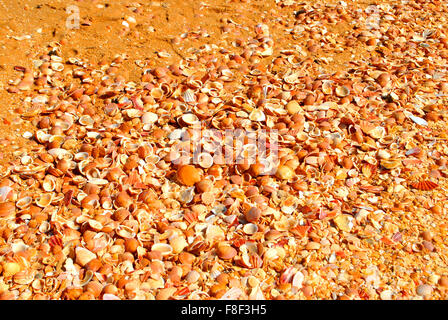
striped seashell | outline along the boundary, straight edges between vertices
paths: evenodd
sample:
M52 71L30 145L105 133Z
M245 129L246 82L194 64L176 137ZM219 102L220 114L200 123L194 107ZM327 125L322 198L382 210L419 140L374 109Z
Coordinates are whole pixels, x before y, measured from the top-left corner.
M438 184L428 180L424 180L419 182L413 183L411 183L411 187L412 187L418 190L427 191L435 189L437 186L438 188Z

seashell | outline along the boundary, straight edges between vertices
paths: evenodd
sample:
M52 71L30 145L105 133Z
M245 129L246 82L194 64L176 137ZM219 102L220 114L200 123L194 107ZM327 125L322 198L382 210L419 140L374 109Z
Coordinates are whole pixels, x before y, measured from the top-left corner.
M15 215L15 207L14 203L10 202L3 202L5 203L0 203L0 218L6 218Z
M184 237L183 236L179 236L174 238L173 238L170 240L170 244L173 249L173 253L176 254L177 254L183 251L188 245L188 244Z
M158 119L158 115L152 112L146 112L142 115L141 119L142 123L147 124L151 124L155 123Z
M35 276L33 271L23 270L25 271L19 271L18 273L14 274L13 279L14 283L21 285L27 285L31 284L34 280Z
M55 71L59 72L64 70L64 65L62 63L58 62L52 62L50 65L51 69Z
M179 201L185 204L190 203L193 199L195 193L194 192L194 187L191 187L187 189L180 192L179 197Z
M209 225L206 230L205 235L207 240L212 242L215 241L219 241L224 240L225 236L224 232L219 226L213 225Z
M137 109L131 108L132 109L127 109L122 113L124 114L129 118L131 119L136 118L142 116L142 112L141 111Z
M84 248L80 247L76 247L75 251L76 257L76 263L83 267L91 261L97 258L96 254Z
M402 165L401 160L397 159L393 160L387 159L388 160L384 159L380 161L381 166L382 166L387 169L394 169Z
M353 221L353 217L345 214L343 214L336 216L333 220L333 221L338 228L339 229L346 232L350 232L353 226L352 219Z
M96 185L105 185L109 183L109 181L105 179L97 178L91 178L86 182Z
M184 165L179 168L177 172L178 181L187 186L193 186L193 185L201 180L201 175L200 170L191 165Z
M39 227L39 232L43 234L49 232L51 229L50 223L47 221L43 221Z
M47 192L51 192L55 190L56 184L56 179L54 176L48 175L46 176L45 176L44 180L42 183L42 188Z
M104 295L103 293L102 300L122 300L119 297L113 294L108 293L105 293Z
M208 153L200 153L197 157L197 165L198 163L201 167L206 169L211 167L213 165L214 161L212 156Z
M191 126L199 124L199 119L195 114L191 113L186 113L180 117L179 122L182 125L187 126Z
M76 162L77 161L87 160L89 158L89 154L86 152L79 152L77 153L73 156L73 158Z
M28 196L22 198L16 201L16 207L22 210L27 208L31 205L32 201L32 198Z
M38 206L44 208L50 205L53 199L53 193L47 193L39 196L36 200L37 207Z
M247 221L253 223L251 222L256 222L260 219L261 215L261 211L260 209L256 207L253 207L247 211L245 215Z
M391 157L390 153L383 149L379 149L377 153L378 158L383 159L387 159L391 158Z
M44 132L43 130L37 130L35 136L37 141L41 143L43 143L48 142L52 135Z
M438 187L438 184L428 180L424 180L419 182L409 184L413 187L413 188L418 190L427 191L432 190Z
M383 138L386 134L386 129L384 127L378 126L376 127L368 132L368 133L371 137L375 139L379 139Z
M3 264L3 276L5 277L9 277L13 276L21 271L21 266L18 264L20 263L12 262L7 262Z
M258 109L254 109L249 115L249 119L252 121L261 122L266 120L266 116L262 110Z
M337 88L336 86L335 92L338 97L345 97L349 95L350 93L350 89L346 86L338 86Z
M171 254L173 251L173 247L172 249L171 245L163 243L155 243L157 244L153 244L151 248L151 251L156 251L160 252L162 256L165 256Z
M333 81L329 80L323 80L322 83L322 92L327 95L333 94L331 93L333 92L332 85Z
M366 178L370 178L373 174L375 174L377 170L377 166L369 163L366 163L362 165L361 171L362 173Z
M129 238L135 238L136 234L131 228L123 225L121 225L117 228L116 232L118 235L126 239Z
M79 123L84 126L89 127L93 127L94 121L89 115L82 115L78 120Z
M275 174L276 177L282 180L291 180L295 175L295 173L290 167L283 165L279 167L278 168Z
M22 165L29 165L33 163L33 161L32 157L26 155L22 157L21 157L20 161Z
M14 193L12 188L9 186L2 186L4 187L0 187L0 202L5 202L3 201L9 200L13 197Z
M182 95L183 98L186 103L192 103L196 102L196 98L193 91L191 89L187 89Z
M161 99L164 95L164 93L162 89L158 87L151 89L150 93L151 97L153 97L155 99Z
M60 160L64 159L69 160L73 159L73 155L68 151L64 149L60 148L54 148L49 150L48 149L48 154Z
M234 287L230 289L219 299L222 300L236 300L241 296L244 294L242 290L241 289L237 287Z
M249 223L244 225L243 230L246 234L251 235L255 234L258 230L258 226L256 224L252 223Z
M237 254L237 250L229 245L224 244L218 246L216 251L219 258L220 258L224 260L230 260L234 258Z
M288 231L296 226L298 222L297 221L295 218L289 218L283 217L281 220L277 221L275 221L273 225L275 229L275 230L283 232L284 231Z

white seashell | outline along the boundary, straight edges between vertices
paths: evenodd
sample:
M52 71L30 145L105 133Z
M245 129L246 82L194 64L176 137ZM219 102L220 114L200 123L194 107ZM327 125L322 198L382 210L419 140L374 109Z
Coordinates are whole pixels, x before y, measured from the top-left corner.
M54 176L48 175L46 176L45 176L44 180L42 183L42 188L47 192L51 192L55 190L56 184L56 179Z
M50 65L51 69L55 71L60 71L64 70L64 65L62 63L58 62L52 62Z
M249 223L244 225L243 230L246 234L251 235L255 234L258 230L258 226L257 225L252 223Z
M36 202L37 206L42 207L42 208L46 207L50 205L53 199L53 194L51 193L45 193L47 194L43 194L36 199Z
M109 181L105 179L97 178L92 178L87 181L87 182L92 184L99 185L105 185L109 183Z
M24 209L30 206L32 202L32 198L28 196L26 197L24 197L18 200L16 203L17 208L22 209Z
M49 154L56 158L60 160L64 159L71 160L73 157L73 155L68 151L62 148L53 148L48 151Z
M184 123L186 125L192 125L200 123L198 118L195 114L191 113L187 113L183 115L182 115L181 119L180 119L182 123Z
M259 109L255 109L249 114L249 118L252 122L253 121L261 122L266 120L266 114L265 116L264 112Z
M244 292L240 289L236 287L234 287L230 289L219 299L222 300L237 300L243 293Z
M386 134L386 129L384 127L378 126L377 126L368 133L371 137L375 139L379 139L383 138Z
M210 168L213 164L213 157L208 153L202 153L198 155L197 159L197 163L203 168Z
M171 245L163 243L155 243L151 248L152 251L157 251L161 252L162 256L168 255L172 253L173 251L173 247L172 249Z
M84 115L80 117L78 121L81 125L88 127L92 127L94 123L94 120L88 115Z
M152 112L146 112L142 115L141 120L143 124L151 124L155 123L158 119L158 115Z

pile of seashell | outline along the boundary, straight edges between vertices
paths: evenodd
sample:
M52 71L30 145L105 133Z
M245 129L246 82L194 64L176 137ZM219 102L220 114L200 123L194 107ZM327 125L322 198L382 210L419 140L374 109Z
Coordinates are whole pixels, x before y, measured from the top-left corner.
M339 52L345 46L376 47L381 54L366 54L338 72L323 72L328 59L307 57L305 49L276 47L274 21L252 25L252 37L240 42L230 51L205 45L177 64L144 69L140 83L128 82L118 73L127 56L119 55L109 64L97 66L78 58L62 58L57 44L35 64L36 70L18 68L24 75L7 89L23 98L23 118L33 124L36 130L22 134L30 141L32 153L18 151L11 165L1 169L0 194L0 299L309 299L407 299L413 297L446 297L444 289L448 286L446 264L444 235L448 226L443 220L447 210L447 148L446 111L448 83L443 71L448 55L448 43L442 29L434 28L440 13L424 26L415 27L414 19L427 4L420 1L376 5L381 18L378 30L361 27L368 14L342 2L336 5L304 4L300 9L291 1L276 1L279 12L288 12L279 28L294 39L310 37L306 45L309 55L324 50ZM267 139L268 149L277 153L277 163L264 162L247 137L251 134L261 136L270 131L278 132L278 145ZM360 25L349 36L325 31L342 19ZM226 162L219 148L229 144L231 160L237 158L239 147L255 161ZM242 133L227 144L225 130ZM398 23L408 25L406 30L397 29ZM190 153L181 148L196 145ZM193 162L195 147L200 151Z

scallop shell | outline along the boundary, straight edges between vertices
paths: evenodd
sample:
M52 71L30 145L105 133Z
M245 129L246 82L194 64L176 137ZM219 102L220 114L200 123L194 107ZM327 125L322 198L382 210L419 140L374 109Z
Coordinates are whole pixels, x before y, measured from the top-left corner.
M427 191L432 190L438 187L438 184L428 180L423 180L423 181L412 183L411 184L412 187L418 190Z

